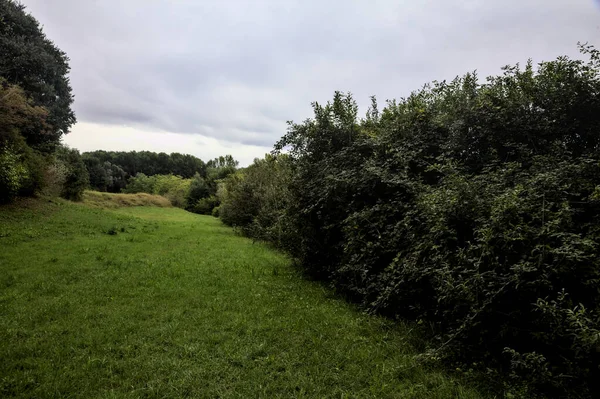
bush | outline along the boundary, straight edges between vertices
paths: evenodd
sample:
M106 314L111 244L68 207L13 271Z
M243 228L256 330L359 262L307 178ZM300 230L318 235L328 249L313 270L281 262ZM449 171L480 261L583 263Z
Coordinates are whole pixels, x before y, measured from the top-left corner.
M195 213L206 215L211 215L213 211L219 204L218 199L214 196L209 196L211 197L202 198L196 202L190 210Z
M533 67L506 67L504 74L481 84L473 73L451 82L436 82L400 101L391 101L380 113L375 100L365 119L358 120L356 104L350 95L336 93L332 102L324 106L314 103L315 117L301 124L293 124L275 149L289 151L291 176L276 198L286 198L282 228L293 244L289 249L311 275L330 281L338 289L371 310L395 317L427 322L433 332L432 358L441 358L460 367L494 369L508 378L494 380L500 387L529 396L539 393L556 397L590 397L600 395L600 259L597 246L600 241L600 91L600 54L592 48L581 48L590 58L589 63L562 58ZM237 181L231 180L220 213L226 223L247 226L246 233L252 235L274 223L257 221L261 210L274 208L261 204L263 187L249 170Z
M128 181L126 187L122 189L122 192L129 194L140 193L142 192L151 194L155 192L156 182L156 178L153 176L148 176L142 173L139 173L132 177Z
M190 185L189 190L186 197L186 209L190 211L192 210L194 206L201 198L205 198L211 196L211 189L205 179L200 174L196 173L196 175L192 179Z
M4 202L12 200L19 192L28 178L28 171L20 156L14 152L11 148L0 149L0 202Z
M218 194L221 204L219 211L220 217L225 224L237 227L246 235L256 239L271 242L277 246L289 250L294 244L295 238L291 234L289 220L286 215L290 200L289 184L291 176L291 170L289 157L282 155L275 157L268 155L263 159L255 159L254 163L244 170L231 175L225 179L221 189Z
M184 179L180 176L168 175L161 175L147 176L139 172L135 177L131 178L128 183L126 188L122 190L125 193L141 193L141 192L163 196L169 200L174 207L186 208L188 194L190 189L191 179Z
M89 176L86 167L78 150L69 148L64 146L58 148L56 155L58 161L63 163L66 174L61 192L61 196L66 199L74 201L81 201L84 190L89 187Z
M11 200L16 196L32 196L41 191L45 184L44 173L46 166L46 162L44 158L25 144L24 139L17 134L12 137L12 140L0 145L0 202L6 202Z
M56 197L60 196L67 178L68 172L68 168L65 163L55 158L47 165L45 170L43 179L45 184L42 192L44 195Z
M186 198L189 191L191 180L189 179L184 179L179 176L169 175L154 175L155 181L156 181L153 194L157 194L169 199L173 206L181 208L185 208L186 204Z
M19 86L8 84L2 77L0 80L0 201L8 201L18 195L25 195L30 196L36 194L43 186L43 174L45 167L45 160L41 155L28 146L21 132L25 129L34 130L43 135L47 133L50 127L46 122L48 112L43 108L34 106L23 90Z

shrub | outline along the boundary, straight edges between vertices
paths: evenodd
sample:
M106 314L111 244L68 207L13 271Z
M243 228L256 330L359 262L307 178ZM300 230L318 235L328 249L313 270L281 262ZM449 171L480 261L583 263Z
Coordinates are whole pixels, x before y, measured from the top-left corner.
M209 196L211 197L202 198L195 203L191 209L192 212L205 215L211 215L213 210L219 205L218 199L214 196Z
M600 289L600 264L598 246L600 239L600 113L600 54L592 48L581 48L590 58L589 62L561 58L532 67L505 67L505 73L482 84L473 73L450 82L436 82L400 101L391 101L380 113L375 100L365 119L358 120L356 104L350 95L336 93L331 104L314 104L314 118L291 126L276 148L289 153L291 175L286 185L283 226L293 245L289 249L306 271L335 285L341 291L371 310L395 317L428 322L436 345L430 355L461 366L489 368L505 374L508 390L532 397L536 392L556 397L588 397L600 395ZM249 169L239 181L231 180L220 213L225 222L247 226L245 232L251 236L272 223L259 221L258 215L265 206L258 200L265 185L255 184Z
M122 190L125 193L141 193L141 192L163 196L169 200L173 206L185 208L187 204L186 198L190 189L191 179L184 179L180 176L168 175L161 175L147 176L139 172L135 177L131 178L128 183L126 188Z
M45 183L44 188L42 192L44 195L58 197L61 193L67 177L68 169L66 165L61 161L57 159L53 159L48 165L45 170L43 179Z
M267 155L263 160L255 159L254 163L244 170L231 175L224 180L222 187L218 194L221 203L219 214L224 223L240 228L246 235L259 240L269 241L281 248L290 249L294 244L295 237L291 234L289 222L286 213L290 200L289 184L291 176L290 160L285 154L277 157Z
M19 134L15 134L10 141L0 144L0 193L0 202L4 202L12 200L16 196L32 196L38 193L45 186L44 171L46 167L46 161L41 155L26 145L23 138Z
M7 201L18 195L35 195L43 186L43 172L45 168L45 160L41 155L28 146L21 130L34 130L42 136L48 133L51 128L46 122L48 114L47 110L34 105L21 88L15 85L8 84L4 79L0 77L0 186L1 192L0 201Z
M148 176L142 173L138 173L133 177L130 178L125 188L121 189L123 193L131 194L138 193L142 192L151 194L155 192L156 182L156 178L153 176Z
M20 156L15 153L11 148L0 149L0 202L5 202L14 198L20 191L28 177L28 171Z
M181 208L185 208L186 204L186 198L189 191L191 180L189 179L184 179L179 176L169 175L157 175L153 177L157 180L156 181L153 194L157 194L169 199L173 206Z
M209 197L211 194L211 189L205 179L200 174L196 173L196 174L192 179L190 185L189 190L186 197L186 210L192 210L197 201L203 198Z
M63 163L66 170L66 174L61 192L61 196L66 199L76 201L81 201L84 190L88 188L89 184L89 176L86 168L79 151L62 146L57 151L56 156L59 161Z

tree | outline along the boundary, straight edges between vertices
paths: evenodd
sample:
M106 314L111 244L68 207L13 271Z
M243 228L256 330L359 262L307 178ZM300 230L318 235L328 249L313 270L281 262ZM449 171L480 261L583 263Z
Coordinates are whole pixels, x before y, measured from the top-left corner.
M185 208L192 211L193 207L200 199L208 197L212 194L209 186L204 178L197 173L192 179L188 193L186 199L187 207Z
M75 201L81 200L84 190L88 188L89 184L89 176L84 162L78 150L69 148L64 146L59 146L56 154L57 158L66 166L66 175L61 195L63 198Z
M41 132L46 132L49 127L46 123L47 113L45 109L34 105L27 98L23 90L15 85L8 84L4 79L0 78L0 201L10 200L17 195L31 195L40 189L43 184L42 170L44 161L26 143L20 132L26 128L37 129Z
M33 106L42 107L46 109L48 113L46 122L50 128L41 130L36 126L22 126L21 132L30 146L50 152L59 142L62 135L68 133L70 128L76 121L75 115L71 107L73 97L68 76L69 69L68 58L43 32L38 21L25 11L25 6L12 0L0 0L0 69L0 74L8 83L19 85L32 101Z
M175 153L169 154L144 151L116 152L99 150L82 154L89 165L100 163L108 162L119 167L126 173L127 177L136 176L139 172L149 176L161 174L171 174L187 178L191 178L197 173L204 177L206 176L206 166L202 160L192 155Z

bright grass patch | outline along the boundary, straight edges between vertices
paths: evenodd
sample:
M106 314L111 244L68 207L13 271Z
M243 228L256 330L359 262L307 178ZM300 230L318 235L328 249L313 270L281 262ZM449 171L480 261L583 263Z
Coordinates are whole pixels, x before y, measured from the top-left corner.
M284 255L237 235L215 218L191 214L180 209L151 207L125 208L113 211L62 202L40 202L36 206L0 208L0 397L27 397L136 398L141 397L258 398L479 398L479 394L440 372L423 368L413 362L415 336L407 327L361 313L318 284L301 279Z

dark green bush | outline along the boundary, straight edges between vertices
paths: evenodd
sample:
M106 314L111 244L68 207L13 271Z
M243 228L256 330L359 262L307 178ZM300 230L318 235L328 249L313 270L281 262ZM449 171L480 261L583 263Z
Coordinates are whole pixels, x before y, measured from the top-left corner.
M219 206L219 201L215 196L208 197L199 199L191 208L190 211L196 213L206 215L211 215L214 209Z
M75 149L71 149L67 147L62 146L57 149L56 155L57 159L65 165L66 170L66 174L62 189L61 196L66 199L76 201L81 201L84 190L88 188L89 184L89 176L85 165L79 151Z
M190 185L189 190L186 196L186 202L187 204L186 209L191 211L194 206L201 198L205 198L211 196L211 189L205 179L197 172L192 179Z
M537 393L553 397L591 397L600 395L600 193L600 64L597 50L582 47L590 62L562 58L533 67L506 67L503 74L482 84L474 73L449 82L436 82L400 101L391 101L380 113L375 100L365 119L359 121L353 97L339 93L325 106L314 103L315 118L293 125L275 148L289 152L291 176L278 191L285 193L283 236L295 244L288 248L310 274L328 281L367 308L394 317L424 321L433 330L431 357L485 371L500 372L507 378L497 380L499 389L531 396ZM272 226L274 221L256 222L263 206L260 181L247 173L231 187L221 209L222 220L245 227L247 234L254 235L253 226Z

